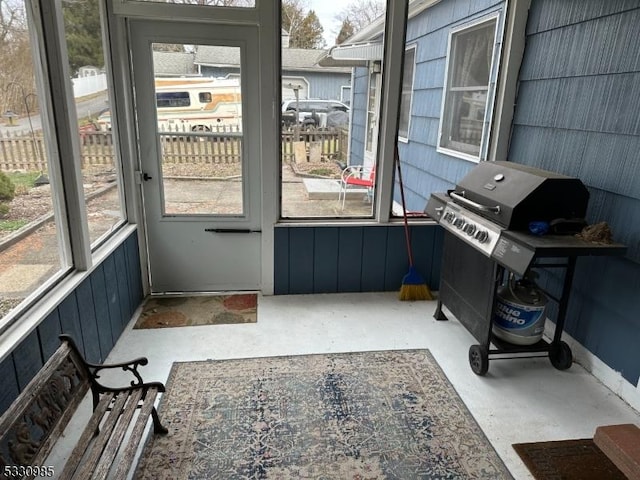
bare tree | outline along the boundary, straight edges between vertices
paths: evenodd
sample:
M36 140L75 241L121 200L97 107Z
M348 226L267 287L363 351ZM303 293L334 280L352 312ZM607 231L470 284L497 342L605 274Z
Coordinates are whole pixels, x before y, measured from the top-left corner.
M384 14L386 5L385 0L353 0L335 17L342 22L348 21L355 33L373 22L377 18Z
M0 112L3 113L9 110L15 113L25 113L26 108L27 96L35 91L35 81L31 49L24 4L22 0L0 0Z

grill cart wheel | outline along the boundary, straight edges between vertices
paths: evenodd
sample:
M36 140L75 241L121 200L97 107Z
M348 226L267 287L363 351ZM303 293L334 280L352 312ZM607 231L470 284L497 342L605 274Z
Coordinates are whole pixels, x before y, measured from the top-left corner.
M482 376L486 374L488 370L489 366L488 352L486 348L480 345L476 344L470 347L469 352L469 362L472 370L476 375Z
M571 350L568 344L561 340L558 345L551 345L549 352L549 358L552 364L556 369L561 370L565 370L571 367L573 358Z

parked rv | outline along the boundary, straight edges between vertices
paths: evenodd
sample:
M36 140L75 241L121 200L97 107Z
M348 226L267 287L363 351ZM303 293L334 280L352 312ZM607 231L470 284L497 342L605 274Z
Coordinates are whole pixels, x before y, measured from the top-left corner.
M222 129L241 129L242 110L240 86L238 79L219 79L200 77L193 78L156 78L155 83L157 115L159 132L195 132L218 131ZM111 131L111 115L110 110L106 110L98 118L97 122L101 131Z

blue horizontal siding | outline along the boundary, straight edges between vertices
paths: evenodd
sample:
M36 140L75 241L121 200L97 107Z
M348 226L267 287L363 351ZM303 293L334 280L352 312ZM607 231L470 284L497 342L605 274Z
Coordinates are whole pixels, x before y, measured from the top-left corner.
M600 21L608 16L625 13L630 10L640 7L640 0L611 0L607 1L597 0L589 0L558 2L553 0L547 1L536 0L531 4L526 32L528 36L549 30L561 28L595 20Z
M274 271L274 292L279 295L286 294L392 291L400 289L403 277L408 271L408 260L403 225L373 225L369 226L343 226L339 227L319 226L301 227L277 226L275 230ZM437 290L439 282L442 228L437 225L414 225L410 227L415 266L431 289Z
M640 322L638 318L640 282L640 178L637 173L640 169L640 95L640 54L636 44L640 34L640 5L638 1L615 0L604 2L593 0L533 0L528 21L526 47L520 73L517 101L508 156L511 161L579 177L588 187L590 194L587 216L588 223L605 221L612 229L614 240L627 246L627 254L622 258L579 258L565 329L583 345L635 386L640 376ZM558 294L561 280L557 275L548 274L543 277L544 286Z
M640 77L635 73L533 80L521 82L518 98L518 107L514 122L519 125L527 125L627 135L640 135L640 119L636 112L640 110L640 96L636 94L640 89Z

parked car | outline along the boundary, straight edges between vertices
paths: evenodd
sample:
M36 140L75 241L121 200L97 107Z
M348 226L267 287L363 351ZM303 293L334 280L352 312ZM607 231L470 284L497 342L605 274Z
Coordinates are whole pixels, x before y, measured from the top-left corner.
M296 110L298 114L298 121L303 127L323 127L327 126L327 115L333 112L342 112L346 114L348 119L349 106L337 100L312 100L306 99L304 100L286 100L282 102L282 123L284 127L292 127L296 122Z

